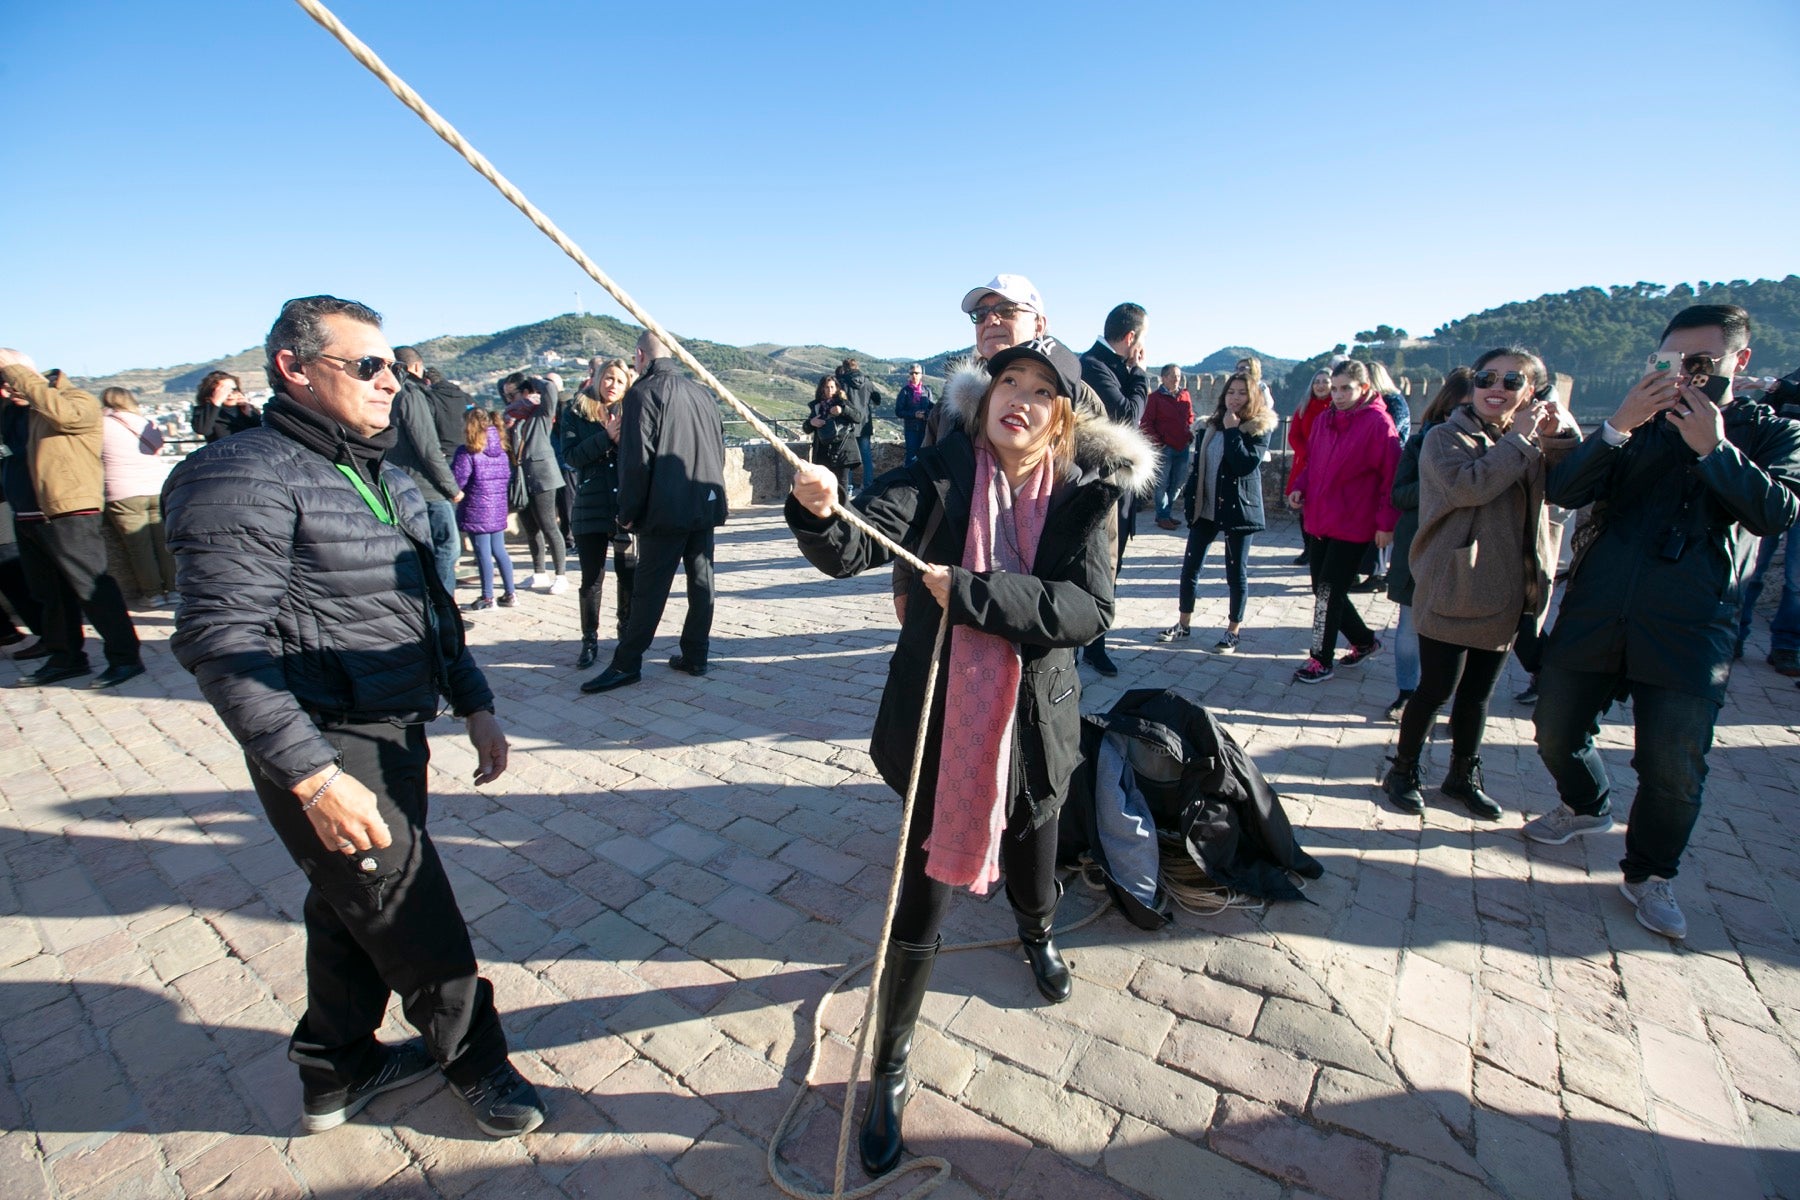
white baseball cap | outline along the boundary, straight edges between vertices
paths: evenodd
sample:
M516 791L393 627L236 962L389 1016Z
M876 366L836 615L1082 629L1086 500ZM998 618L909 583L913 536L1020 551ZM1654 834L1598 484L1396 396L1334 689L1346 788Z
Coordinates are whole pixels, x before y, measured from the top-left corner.
M1026 276L1015 274L999 274L988 283L972 289L963 298L961 309L965 314L973 312L981 297L990 293L996 294L1006 301L1017 304L1039 315L1043 315L1043 303L1037 289Z

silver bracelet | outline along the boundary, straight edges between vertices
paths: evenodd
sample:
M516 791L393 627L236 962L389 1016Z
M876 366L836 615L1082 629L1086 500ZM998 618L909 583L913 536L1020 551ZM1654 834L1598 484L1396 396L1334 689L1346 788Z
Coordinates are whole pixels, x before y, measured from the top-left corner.
M310 811L319 803L326 792L343 772L341 766L334 765L334 769L314 792L310 798L301 805L300 811L304 813Z

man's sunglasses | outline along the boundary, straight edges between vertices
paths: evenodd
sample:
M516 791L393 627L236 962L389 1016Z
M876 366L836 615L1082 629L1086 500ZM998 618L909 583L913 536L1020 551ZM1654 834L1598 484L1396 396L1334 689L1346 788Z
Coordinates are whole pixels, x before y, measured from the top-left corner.
M1721 360L1705 353L1698 353L1683 356L1681 360L1682 373L1688 376L1710 376L1718 373Z
M969 314L972 323L978 326L984 323L991 317L998 316L1003 320L1010 321L1022 312L1029 311L1023 305L1008 302L976 306Z
M1529 382L1526 376L1517 371L1508 371L1503 374L1491 369L1484 369L1474 374L1472 382L1475 387L1484 389L1499 386L1509 392L1516 392L1527 386Z
M361 381L371 381L384 370L390 371L398 382L400 372L400 367L397 361L383 358L379 356L368 355L355 359L350 359L328 354L320 353L314 357L330 360L344 365L346 373Z

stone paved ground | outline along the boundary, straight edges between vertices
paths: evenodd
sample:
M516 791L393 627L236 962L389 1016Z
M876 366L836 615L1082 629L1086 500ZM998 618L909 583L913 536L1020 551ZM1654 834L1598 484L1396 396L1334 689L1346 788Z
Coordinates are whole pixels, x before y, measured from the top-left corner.
M883 897L897 803L872 776L864 746L892 628L884 578L832 584L805 568L766 507L733 521L722 540L715 673L701 682L652 664L642 685L608 698L575 694L573 594L483 616L474 634L514 738L513 770L497 788L467 787L473 756L448 723L438 729L434 824L526 1070L555 1108L544 1133L491 1144L440 1083L381 1098L362 1119L324 1135L293 1139L299 1090L283 1044L304 995L299 876L250 807L241 757L166 650L167 614L144 617L150 673L121 693L2 690L0 810L0 1196L753 1197L771 1195L761 1149L799 1074L805 1011L841 965L868 952ZM1155 646L1152 633L1170 620L1179 541L1151 530L1136 544L1121 594L1118 682L1088 682L1089 710L1144 682L1187 688L1221 713L1286 795L1290 813L1327 871L1304 905L1178 923L1148 936L1111 913L1068 938L1080 983L1067 1006L1044 1007L1012 954L985 950L942 959L920 1042L909 1142L956 1164L942 1197L1551 1198L1800 1196L1800 835L1796 831L1796 690L1761 663L1765 623L1722 716L1705 811L1678 887L1693 933L1679 948L1641 930L1615 888L1620 832L1550 850L1520 840L1520 817L1553 804L1508 669L1490 731L1488 780L1514 813L1494 827L1435 803L1422 823L1376 807L1371 782L1393 728L1379 718L1393 690L1390 656L1315 688L1289 685L1309 621L1288 527L1256 547L1248 634L1235 657ZM810 1099L787 1155L795 1172L826 1173L857 991L830 1007L829 1091ZM952 915L953 939L1005 934L1005 902L963 900ZM1214 630L1223 586L1210 563L1196 629ZM1628 787L1627 726L1607 723L1607 758ZM1095 902L1077 888L1064 907L1071 919Z

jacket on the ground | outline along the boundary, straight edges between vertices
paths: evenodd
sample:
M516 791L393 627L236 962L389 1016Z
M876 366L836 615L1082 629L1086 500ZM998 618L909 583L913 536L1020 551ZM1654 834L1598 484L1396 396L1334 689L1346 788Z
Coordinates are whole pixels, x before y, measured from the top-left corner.
M458 445L451 467L455 484L464 496L457 506L457 528L466 533L501 533L507 528L509 515L509 490L512 467L500 429L489 427L486 431L486 444L480 453L471 451L465 442Z
M1292 455L1285 493L1292 493L1295 489L1294 480L1302 474L1308 455L1308 448L1311 430L1321 413L1332 405L1329 397L1320 398L1312 395L1309 389L1307 397L1290 423L1288 437Z
M563 457L568 468L575 473L577 481L570 531L577 535L610 535L615 532L618 509L618 447L602 422L590 419L582 409L579 400L565 416L563 427Z
M1793 525L1800 510L1800 423L1780 417L1768 406L1739 398L1724 408L1725 440L1710 454L1698 457L1664 416L1636 429L1618 448L1593 435L1547 473L1546 498L1568 509L1596 504L1588 524L1598 531L1578 536L1577 560L1546 644L1545 661L1568 669L1613 674L1628 683L1642 683L1723 701L1735 646L1741 591L1758 538L1778 535Z
M658 535L686 533L723 524L728 516L723 464L723 427L717 404L705 389L679 372L673 358L655 358L624 397L619 456L619 520L636 532Z
M1576 432L1532 442L1518 423L1504 435L1483 422L1466 402L1424 436L1418 460L1419 484L1418 528L1407 554L1414 582L1413 619L1419 634L1438 641L1479 650L1502 651L1512 647L1523 615L1541 616L1547 606L1560 542L1560 525L1551 520L1544 503L1545 467L1569 453L1580 440Z
M1216 521L1222 533L1254 533L1266 527L1261 466L1267 454L1268 438L1275 425L1274 413L1266 411L1230 429L1216 428L1209 417L1195 439L1195 456L1182 492L1183 509L1189 528L1199 519ZM1197 513L1200 492L1199 473L1207 464L1208 444L1216 439L1222 442L1221 460L1213 484L1215 504L1213 513Z
M431 536L422 497L406 472L376 461L380 497L390 519L383 520L342 469L360 461L343 430L279 394L268 406L265 426L220 441L189 456L172 474L163 494L165 526L182 598L170 647L259 770L274 783L288 788L335 760L337 752L320 733L320 726L348 722L422 723L435 718L446 696L459 716L493 705L493 697L465 642L461 615L433 565ZM307 426L316 443L337 445L329 457L274 425Z
M100 512L104 504L102 405L92 394L65 381L61 387L52 387L40 373L19 363L0 368L0 373L13 394L27 398L29 411L27 450L28 469L40 509L48 519L83 512Z
M1190 392L1184 388L1172 395L1159 386L1147 398L1141 425L1146 434L1159 449L1177 452L1189 448L1193 437L1193 407Z
M437 414L438 404L422 383L408 374L401 373L401 391L393 398L390 421L399 434L388 461L406 471L413 479L427 502L450 502L459 489L449 469L449 462L441 451Z
M1370 543L1377 531L1392 531L1398 518L1390 495L1401 446L1385 408L1373 394L1346 411L1330 406L1310 427L1305 468L1290 481L1290 490L1302 493L1302 523L1306 534L1354 543Z
M1154 475L1153 452L1139 431L1090 417L1078 417L1074 468L1056 481L1031 575L996 571L977 573L961 568L973 497L977 455L957 412L937 445L922 451L912 465L883 474L853 504L871 525L929 562L950 565L950 620L1017 643L1022 661L1007 805L1027 804L1034 828L1053 818L1064 800L1079 751L1080 687L1074 652L1105 631L1112 619L1116 512L1119 495L1145 487ZM928 668L942 610L916 574L909 577L906 611L871 737L870 755L885 782L903 794L910 774ZM807 559L828 575L844 579L892 561L890 553L838 516L819 520L789 496L785 515ZM934 796L950 655L943 652L919 784L920 798ZM944 406L956 405L959 388L946 386Z

